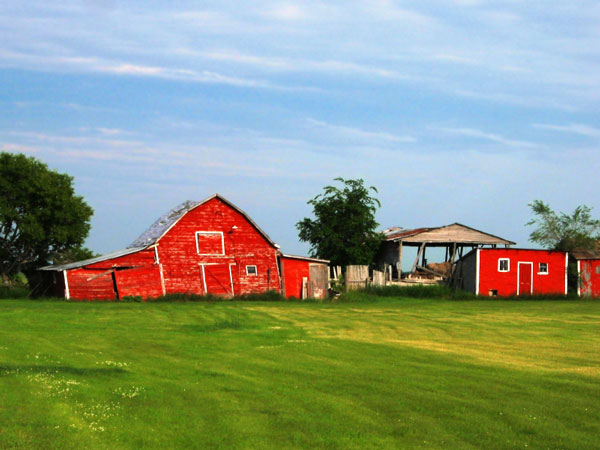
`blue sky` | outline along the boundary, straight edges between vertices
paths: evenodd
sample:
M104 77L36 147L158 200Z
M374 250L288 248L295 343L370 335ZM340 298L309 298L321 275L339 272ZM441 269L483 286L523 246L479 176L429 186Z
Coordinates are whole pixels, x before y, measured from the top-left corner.
M218 191L247 212L288 253L307 253L308 246L299 242L294 224L311 212L306 202L336 177L361 178L378 188L382 207L376 216L382 227L438 226L458 221L528 246L529 202L544 199L555 209L571 212L578 204L588 204L600 217L600 2L447 0L411 2L387 1L122 2L105 0L47 2L10 0L0 3L0 146L3 151L23 152L75 177L76 189L95 210L88 246L100 253L125 247L166 210L187 199L200 200Z

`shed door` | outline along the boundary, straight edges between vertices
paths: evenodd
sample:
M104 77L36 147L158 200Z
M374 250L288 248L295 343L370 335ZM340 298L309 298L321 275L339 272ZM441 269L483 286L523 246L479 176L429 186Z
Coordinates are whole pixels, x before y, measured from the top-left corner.
M528 294L532 294L533 290L532 282L533 272L533 263L527 262L528 263L518 262L518 282L517 295Z
M230 264L222 264L208 265L201 265L201 272L203 279L205 294L226 295L234 295L234 291L233 272Z
M322 299L327 298L328 290L328 283L329 269L327 265L323 264L309 264L309 275L308 296L312 298L317 298Z

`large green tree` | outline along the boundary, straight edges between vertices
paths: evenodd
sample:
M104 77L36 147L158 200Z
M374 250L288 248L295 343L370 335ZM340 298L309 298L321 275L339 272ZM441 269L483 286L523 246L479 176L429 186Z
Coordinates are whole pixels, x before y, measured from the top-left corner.
M375 219L376 209L381 206L379 200L372 195L377 192L375 187L365 187L363 179L349 179L337 178L333 181L341 182L342 188L330 185L323 188L324 192L309 200L308 204L312 205L314 218L304 218L296 224L301 241L310 243L312 256L331 260L332 264L344 266L351 264L370 264L382 241L382 235L376 231L378 224Z
M530 226L536 226L535 230L531 232L529 240L546 248L554 250L569 251L579 248L593 249L600 238L600 221L592 218L590 207L583 205L576 207L572 214L561 212L557 213L551 209L549 205L540 200L535 200L530 206L534 215L533 219L525 225Z
M570 252L576 249L595 249L600 239L600 220L592 218L590 207L583 205L576 207L572 214L561 212L557 213L547 204L540 200L536 200L530 204L534 217L525 225L537 227L530 234L529 240L551 250L557 250ZM568 287L570 291L576 291L579 282L576 261L570 258L568 268Z
M36 159L25 155L2 152L0 156L0 272L3 282L7 282L9 276L21 271L30 272L37 267L50 263L58 256L81 247L90 230L90 220L94 210L80 197L74 193L72 177L49 169L47 165Z

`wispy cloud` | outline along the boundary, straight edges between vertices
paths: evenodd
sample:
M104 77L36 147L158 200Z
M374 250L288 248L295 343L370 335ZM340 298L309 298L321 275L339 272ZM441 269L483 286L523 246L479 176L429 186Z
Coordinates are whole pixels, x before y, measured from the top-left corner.
M310 125L327 130L336 136L351 139L365 141L375 141L374 144L378 142L397 143L407 143L416 142L416 138L411 136L399 135L383 132L377 132L369 131L359 128L336 125L310 118L306 119Z
M538 147L539 146L535 143L527 141L510 139L500 135L483 131L478 129L468 128L447 128L444 127L436 129L443 132L459 136L490 141L496 143L511 147L530 148Z
M600 128L589 126L590 125L572 123L567 125L558 125L537 123L532 125L535 128L547 130L564 133L574 134L583 136L596 138L600 137Z

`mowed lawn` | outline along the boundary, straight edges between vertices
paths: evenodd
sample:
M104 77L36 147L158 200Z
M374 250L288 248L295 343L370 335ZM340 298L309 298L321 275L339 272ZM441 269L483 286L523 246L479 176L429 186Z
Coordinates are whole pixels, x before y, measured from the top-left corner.
M74 303L47 301L0 300L0 448L340 448L494 448L591 449L600 447L600 301L457 301L422 299L389 299L368 303L327 304L307 303Z

